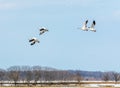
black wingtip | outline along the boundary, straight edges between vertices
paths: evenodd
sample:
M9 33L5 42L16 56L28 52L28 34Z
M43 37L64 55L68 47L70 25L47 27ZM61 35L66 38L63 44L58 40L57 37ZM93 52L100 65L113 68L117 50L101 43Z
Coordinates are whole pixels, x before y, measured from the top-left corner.
M93 22L94 26L96 23L94 19Z
M88 20L86 20L86 25L88 22Z
M32 42L33 40L34 39L30 39L29 42Z

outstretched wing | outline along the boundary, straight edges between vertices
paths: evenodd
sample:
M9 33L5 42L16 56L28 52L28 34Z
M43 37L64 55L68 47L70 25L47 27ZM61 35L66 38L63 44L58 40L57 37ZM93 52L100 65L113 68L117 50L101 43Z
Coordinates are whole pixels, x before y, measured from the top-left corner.
M86 20L85 23L86 25L88 22L88 20Z
M30 39L29 42L35 41L34 40L34 39Z
M36 42L32 42L31 45L34 45L35 43Z
M95 28L94 27L96 24L95 20L93 20L93 22L91 26L91 28Z
M87 27L88 20L86 20L84 24L85 27Z
M44 32L45 31L40 31L40 34L41 36Z
M40 31L44 31L44 28L41 28Z

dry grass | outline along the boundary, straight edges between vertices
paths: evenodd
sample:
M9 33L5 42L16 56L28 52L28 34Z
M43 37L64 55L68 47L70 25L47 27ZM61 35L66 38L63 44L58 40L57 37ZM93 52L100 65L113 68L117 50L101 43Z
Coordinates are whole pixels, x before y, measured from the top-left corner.
M75 87L0 87L1 88L120 88L120 87L92 87L86 86L88 87L81 86L77 87L79 86Z

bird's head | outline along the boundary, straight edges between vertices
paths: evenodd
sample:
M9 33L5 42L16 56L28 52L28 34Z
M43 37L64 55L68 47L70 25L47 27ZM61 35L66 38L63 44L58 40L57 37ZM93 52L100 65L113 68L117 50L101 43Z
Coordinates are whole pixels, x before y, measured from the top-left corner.
M45 30L48 31L48 29Z

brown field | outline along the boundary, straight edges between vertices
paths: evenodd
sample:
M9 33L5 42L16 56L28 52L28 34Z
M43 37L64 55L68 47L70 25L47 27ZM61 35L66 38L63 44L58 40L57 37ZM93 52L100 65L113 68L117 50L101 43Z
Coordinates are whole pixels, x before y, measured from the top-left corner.
M64 86L66 87L63 86L61 87L0 87L1 88L120 88L120 87L110 87L112 86L108 87L91 87L87 86L87 87L82 86L72 87L68 87Z

